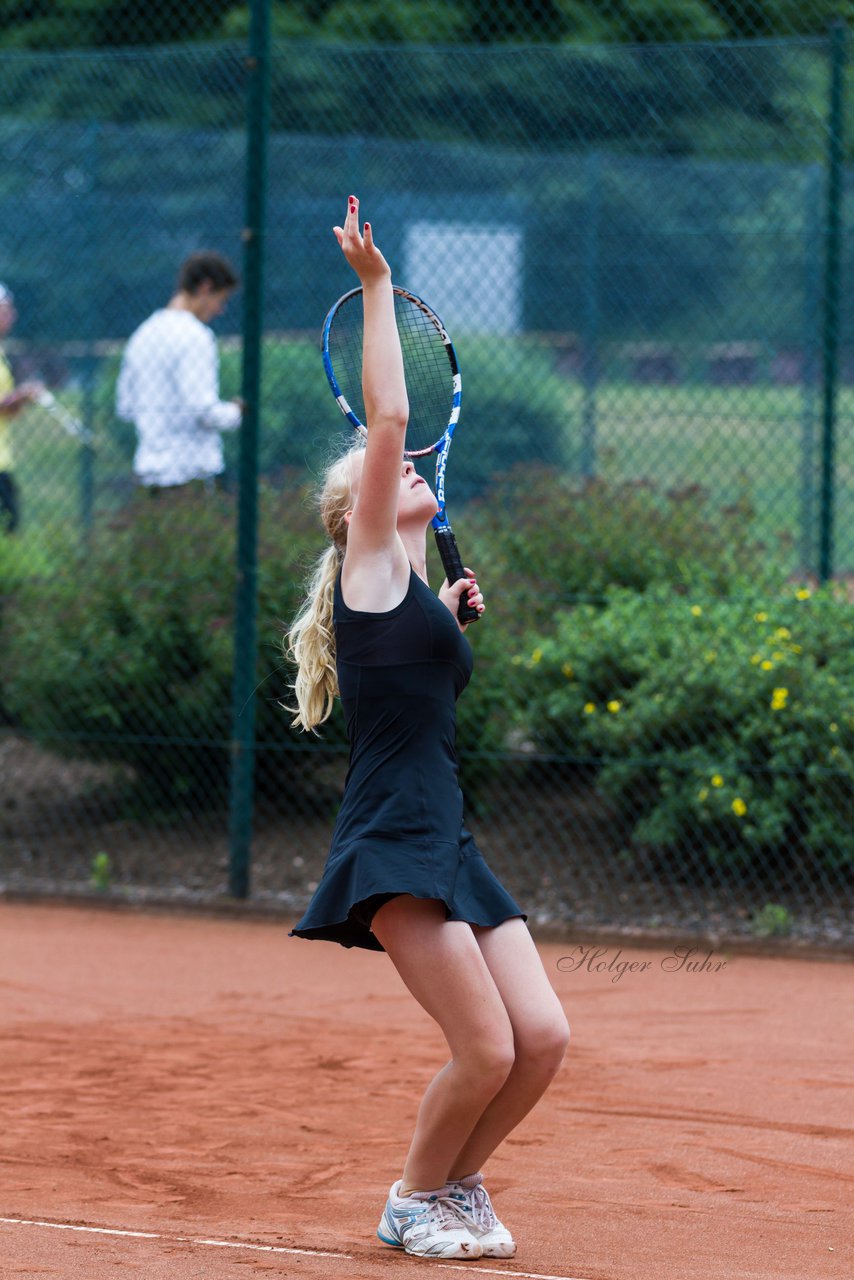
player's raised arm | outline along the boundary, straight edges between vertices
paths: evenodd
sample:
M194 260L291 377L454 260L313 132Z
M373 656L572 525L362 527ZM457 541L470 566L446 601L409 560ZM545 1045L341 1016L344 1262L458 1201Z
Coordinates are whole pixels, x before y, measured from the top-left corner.
M401 468L409 408L389 265L375 243L369 222L360 231L358 198L350 195L344 227L336 226L333 230L347 260L362 284L364 316L362 366L362 388L368 432L365 456L348 536L348 556L351 561L364 553L398 553L396 530Z

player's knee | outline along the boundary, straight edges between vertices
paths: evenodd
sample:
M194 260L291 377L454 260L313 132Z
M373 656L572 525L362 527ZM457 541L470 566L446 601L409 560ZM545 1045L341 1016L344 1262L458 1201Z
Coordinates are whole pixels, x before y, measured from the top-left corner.
M512 1034L487 1039L483 1039L471 1045L466 1055L465 1067L476 1079L480 1088L485 1095L492 1096L500 1090L512 1070L515 1060L515 1052Z
M516 1051L518 1060L529 1070L534 1070L546 1076L555 1075L565 1056L570 1036L570 1030L566 1017L559 1008L548 1015L531 1024L517 1034Z

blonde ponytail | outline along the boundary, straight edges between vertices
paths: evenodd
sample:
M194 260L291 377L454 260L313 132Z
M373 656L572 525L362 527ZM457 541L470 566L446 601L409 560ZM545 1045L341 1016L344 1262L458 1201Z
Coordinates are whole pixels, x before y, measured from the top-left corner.
M319 500L321 516L331 543L318 560L308 584L305 604L292 624L285 643L286 654L298 666L293 688L298 704L291 724L313 732L331 713L338 690L333 622L334 589L346 548L347 525L346 514L352 507L364 446L361 442L332 464L327 471Z
M298 668L293 686L298 706L291 724L311 732L330 715L338 692L333 625L332 621L334 589L342 558L334 544L323 553L308 584L308 597L303 609L294 621L287 639L287 653Z

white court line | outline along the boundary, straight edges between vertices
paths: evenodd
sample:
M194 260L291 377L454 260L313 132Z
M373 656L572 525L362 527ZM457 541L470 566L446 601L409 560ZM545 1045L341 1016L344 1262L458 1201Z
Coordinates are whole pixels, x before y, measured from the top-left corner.
M25 1220L14 1218L0 1218L0 1223L4 1224L41 1227L62 1230L84 1232L105 1235L153 1239L160 1239L164 1237L154 1233L91 1227L62 1223L34 1220Z
M186 1237L167 1236L162 1234L103 1228L36 1220L28 1220L0 1217L0 1224L38 1227L89 1233L100 1235L162 1240L166 1242L228 1248L236 1248L254 1251L304 1255L352 1260L353 1255L292 1247L263 1245L257 1244Z
M168 1243L190 1244L197 1246L240 1249L251 1251L353 1260L354 1255L303 1248L267 1245L191 1237L171 1236L157 1233L87 1226L39 1220L0 1217L0 1224L44 1228L107 1236L161 1240ZM520 1277L524 1280L583 1280L579 1277L561 1276L497 1268L475 1267L469 1262L450 1264L434 1260L433 1265L441 1269L450 1269L496 1276Z
M353 1255L292 1247L271 1246L228 1241L221 1241L210 1239L180 1238L180 1242L216 1247L243 1249L279 1253L296 1254L352 1260Z
M468 1272L475 1272L484 1274L527 1278L527 1280L583 1280L583 1278L576 1277L548 1275L544 1273L532 1273L524 1271L520 1271L479 1267L475 1267L468 1263L455 1264L439 1263L434 1260L434 1265L443 1269L458 1269Z

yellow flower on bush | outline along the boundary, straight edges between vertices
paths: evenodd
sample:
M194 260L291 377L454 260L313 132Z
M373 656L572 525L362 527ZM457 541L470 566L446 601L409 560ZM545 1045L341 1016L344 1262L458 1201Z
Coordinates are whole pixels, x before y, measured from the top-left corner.
M612 713L617 713L620 709L622 704L619 700L613 699L607 703L607 710Z
M770 705L772 710L781 710L786 708L788 695L788 688L774 688Z
M811 591L806 588L800 588L796 593L796 599L801 600L805 600L811 597Z
M712 786L718 788L722 787L724 785L724 781L723 777L719 774L712 775L711 782Z
M762 661L760 665L762 670L767 671L773 670L774 663L767 659Z
M589 715L595 713L596 707L593 702L587 702L584 707L584 713Z
M564 676L568 679L572 679L574 675L574 671L570 663L564 663L561 669Z
M775 661L779 662L784 660L785 656L784 652L778 651L772 652L772 657Z
M543 652L541 648L537 647L533 651L531 655L531 663L536 664L540 662L543 656Z
M763 611L759 611L754 616L754 620L758 623L763 623L767 621L767 613Z
M775 632L775 638L782 640L791 638L791 632L785 627L780 627Z
M761 661L761 654L756 653L751 656L750 661L752 665L758 665Z
M693 605L690 610L691 614L695 617L700 617L703 611L701 606L697 605Z
M732 803L732 810L736 816L741 817L745 815L747 811L746 803L740 797L736 797Z

